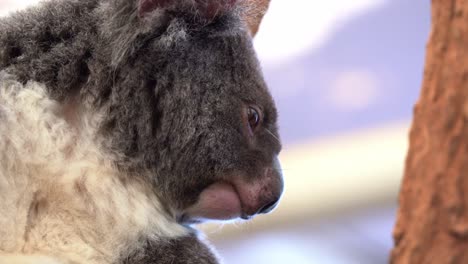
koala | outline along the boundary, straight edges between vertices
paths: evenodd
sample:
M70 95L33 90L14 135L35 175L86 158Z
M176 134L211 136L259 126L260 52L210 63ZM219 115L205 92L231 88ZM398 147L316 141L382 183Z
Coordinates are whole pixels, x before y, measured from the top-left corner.
M281 148L277 125L277 109L265 83L251 42L258 25L251 22L262 16L266 1L218 0L50 0L0 19L0 263L120 264L145 263L169 264L186 263L220 264L220 258L196 229L196 225L208 221L243 221L271 211L277 206L283 191L283 180L278 158Z

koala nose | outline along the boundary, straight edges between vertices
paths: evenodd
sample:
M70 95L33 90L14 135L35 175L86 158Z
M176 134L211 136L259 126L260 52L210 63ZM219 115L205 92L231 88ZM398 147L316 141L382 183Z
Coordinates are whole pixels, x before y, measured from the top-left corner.
M246 182L244 177L235 177L234 182L242 207L242 213L241 218L247 220L252 218L256 215L269 213L275 209L279 203L283 192L284 186L283 179L281 171L282 171L276 157L272 166L265 168L261 176L252 181Z
M269 180L268 188L270 191L269 195L264 196L264 200L264 204L257 212L257 214L268 214L276 208L279 203L280 199L282 195L284 187L281 170L282 172L281 166L277 157L275 157L273 161L273 167L266 170L266 178L271 180Z
M270 202L264 205L257 213L258 214L267 214L271 212L272 210L276 208L279 202L280 198L281 197L276 197L275 199Z
M255 214L267 214L274 210L278 205L283 192L283 187L284 189L280 166L276 165L275 167L267 169L265 178L268 180L265 180L266 184L265 186L268 191L263 193L260 190L259 194L257 206L258 209Z

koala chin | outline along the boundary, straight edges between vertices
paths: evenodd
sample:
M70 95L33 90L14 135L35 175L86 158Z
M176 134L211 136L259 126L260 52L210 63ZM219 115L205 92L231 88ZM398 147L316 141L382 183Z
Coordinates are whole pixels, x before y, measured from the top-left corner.
M253 1L231 0L48 0L39 5L0 19L0 263L94 264L103 263L213 264L220 263L219 257L193 226L206 221L246 220L271 211L277 206L283 191L283 180L277 156L281 149L277 126L277 110L263 78L252 44L252 32L247 16L256 8Z

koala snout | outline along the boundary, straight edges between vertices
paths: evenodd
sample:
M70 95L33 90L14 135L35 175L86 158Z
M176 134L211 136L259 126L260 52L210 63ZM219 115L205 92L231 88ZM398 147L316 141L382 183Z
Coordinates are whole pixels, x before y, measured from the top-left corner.
M267 196L265 200L265 205L258 210L257 214L267 214L274 210L278 205L283 191L283 183L281 174L276 172L273 170L270 172L266 172L268 173L272 173L276 175L271 176L275 180L270 184L274 185L268 188L266 188L271 190L270 195L267 195Z
M202 191L197 202L183 213L183 220L189 222L200 222L206 220L229 220L239 218L247 220L252 218L258 214L265 214L271 212L278 204L283 192L283 180L279 163L275 160L274 165L264 169L262 174L258 177L251 177L243 174L231 175L230 180L226 181L217 182L209 186Z
M265 214L269 213L275 209L278 205L283 192L284 186L282 171L280 163L277 157L275 157L272 168L267 169L265 173L266 174L265 178L267 178L271 180L269 190L271 190L271 194L269 198L269 202L261 208L258 212L260 214Z
M265 169L263 176L253 181L246 182L242 179L235 184L238 186L238 191L242 200L243 210L242 218L248 219L258 214L265 214L269 213L275 209L279 203L284 187L281 169L276 158L273 167Z

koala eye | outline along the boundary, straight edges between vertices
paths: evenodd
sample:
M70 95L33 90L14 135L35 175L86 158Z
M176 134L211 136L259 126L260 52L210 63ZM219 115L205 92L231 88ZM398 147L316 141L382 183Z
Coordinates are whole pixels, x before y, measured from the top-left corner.
M259 111L256 107L250 106L248 109L248 120L250 127L253 133L255 131L256 127L260 124L261 120L260 109Z

